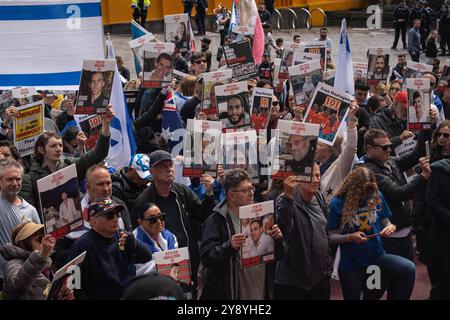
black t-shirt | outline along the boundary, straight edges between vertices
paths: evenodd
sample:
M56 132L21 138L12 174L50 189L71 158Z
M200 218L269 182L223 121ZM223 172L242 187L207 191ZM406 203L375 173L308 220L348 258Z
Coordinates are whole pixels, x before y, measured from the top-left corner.
M177 238L179 247L187 247L188 243L186 233L183 227L183 223L181 217L175 195L171 193L167 198L162 197L155 193L155 201L157 205L160 209L162 213L166 213L165 220L165 228L174 234Z

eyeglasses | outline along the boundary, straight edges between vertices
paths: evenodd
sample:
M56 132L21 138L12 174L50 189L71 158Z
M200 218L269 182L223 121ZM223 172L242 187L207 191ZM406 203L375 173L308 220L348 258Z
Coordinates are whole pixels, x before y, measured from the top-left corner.
M392 149L393 145L393 144L382 145L378 145L372 144L372 146L376 147L380 147L383 151L387 151L388 149Z
M450 137L450 134L449 133L445 133L437 132L436 134L436 138L438 138L442 136L447 139Z
M148 218L143 219L151 224L155 224L159 219L162 222L166 221L165 220L165 215L166 215L165 213L161 213L161 214L157 216L153 216Z
M207 63L207 60L205 59L200 60L194 61L195 64Z
M239 189L231 190L234 192L240 192L248 194L250 193L254 193L256 188L252 186L250 187L245 188L241 189Z

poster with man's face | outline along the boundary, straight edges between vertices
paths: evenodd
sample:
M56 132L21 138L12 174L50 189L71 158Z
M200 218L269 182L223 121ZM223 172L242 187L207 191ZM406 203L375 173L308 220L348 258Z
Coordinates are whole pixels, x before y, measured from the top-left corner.
M241 264L242 268L246 268L257 265L274 261L275 257L274 253L275 249L275 242L271 235L272 228L275 224L274 209L274 201L267 201L259 203L240 207L239 209L240 231L245 237L245 241L241 248Z
M273 158L272 175L272 179L284 179L292 175L298 176L302 181L311 182L312 171L314 163L314 159L319 133L319 125L286 120L278 120L275 153Z
M141 68L143 67L143 47L145 43L149 43L157 41L153 34L149 33L142 36L138 38L132 40L128 43L131 49Z
M219 152L220 152L220 141L222 129L222 126L220 122L212 121L188 119L184 141L183 154L184 159L183 176L190 177L200 177L204 174L210 175L213 177L217 177L217 166L220 160Z
M419 78L415 79L407 78L405 87L407 88L408 102L408 130L413 131L420 131L431 130L430 114L430 79L426 78Z
M250 110L248 98L248 88L246 80L241 82L233 83L215 87L215 92L218 110L218 118L222 123L224 133L225 131L234 131L239 128L249 127L251 123L250 118Z
M333 146L336 139L337 134L347 114L351 101L351 97L346 93L340 90L338 90L324 83L319 83L319 84L311 101L305 116L305 122L319 124L320 128L319 140L324 143Z
M251 113L251 124L253 128L259 132L260 130L267 129L270 118L270 116L274 91L273 89L255 87L253 90L253 95Z
M57 239L64 236L69 233L82 227L80 194L79 193L77 173L75 163L47 176L37 181L37 187L39 195L39 199L44 220L45 233L50 234Z
M110 100L116 64L116 59L90 60L84 60L77 100L75 114L101 114L105 113Z
M322 82L322 73L321 69L320 60L315 60L310 62L309 62L298 65L293 66L289 68L289 73L295 100L297 106L300 106L306 109L314 93L316 87L321 80Z
M353 72L354 70L353 78L355 82L357 81L361 81L365 83L367 81L367 77L368 63L362 62L353 62Z
M148 43L143 46L144 55L143 78L143 88L163 88L168 86L172 82L173 60L173 53L176 46L172 43Z
M208 116L217 116L217 102L215 94L215 87L226 84L230 83L232 76L232 70L223 70L207 73L203 73L202 78L202 95L201 110Z
M296 51L300 52L300 47L301 47L299 43L289 42L285 42L283 45L283 49L280 69L278 75L278 79L281 85L284 81L288 79L289 75L288 68L294 65L294 55Z
M389 62L390 55L388 49L384 48L370 48L368 52L368 64L367 79L367 83L373 90L378 82L381 81L386 82L389 76L390 67Z
M80 131L84 132L86 136L85 147L86 151L94 149L102 129L102 123L100 115L75 115L74 118Z
M169 43L173 43L175 46L175 54L179 53L183 55L183 56L187 56L190 52L191 35L190 30L190 21L189 17L187 13L182 13L184 14L168 15L164 16L165 36L165 42Z
M432 72L433 67L430 65L416 62L407 60L407 68L405 74L405 78L422 78L423 74L426 72Z
M320 62L322 70L327 70L326 64L328 52L327 54L327 42L325 41L312 41L310 42L302 43L301 48L300 50L307 53L316 54L320 54Z

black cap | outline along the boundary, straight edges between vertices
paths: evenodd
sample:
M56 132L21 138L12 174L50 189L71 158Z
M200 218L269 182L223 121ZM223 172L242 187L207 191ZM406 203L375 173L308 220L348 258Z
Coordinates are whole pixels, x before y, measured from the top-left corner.
M130 280L124 291L122 299L125 300L185 300L183 292L177 283L171 278L167 276L156 273L150 273L145 275L136 277Z
M159 150L152 152L149 157L150 159L149 164L150 168L151 168L158 164L159 162L167 160L172 160L171 154L169 152L162 150Z
M104 197L106 198L99 198L89 205L88 210L89 216L94 216L101 213L105 214L109 213L113 211L120 211L124 209L124 206L116 202L110 198L108 197Z

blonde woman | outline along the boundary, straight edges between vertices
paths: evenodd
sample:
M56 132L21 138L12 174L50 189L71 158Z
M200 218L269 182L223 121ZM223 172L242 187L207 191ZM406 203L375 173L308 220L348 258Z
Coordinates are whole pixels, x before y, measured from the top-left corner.
M394 233L396 228L389 220L391 212L383 196L378 189L374 173L365 167L358 167L348 175L330 203L328 219L328 226L331 244L339 244L341 249L341 256L338 269L344 300L359 300L362 292L365 300L380 299L387 287L388 294L386 298L397 300L408 300L414 287L415 273L415 266L413 262L402 257L385 253L383 247L381 237L388 237ZM379 288L367 287L372 282L366 278L373 274L374 270L379 270Z

